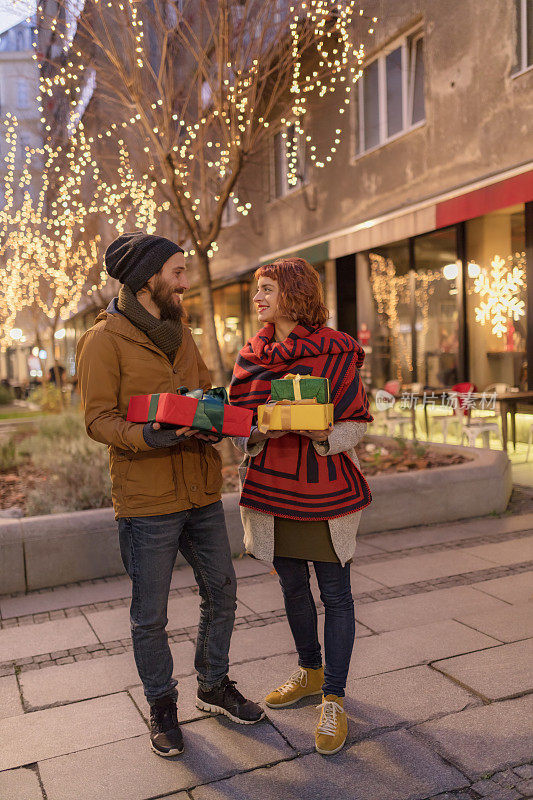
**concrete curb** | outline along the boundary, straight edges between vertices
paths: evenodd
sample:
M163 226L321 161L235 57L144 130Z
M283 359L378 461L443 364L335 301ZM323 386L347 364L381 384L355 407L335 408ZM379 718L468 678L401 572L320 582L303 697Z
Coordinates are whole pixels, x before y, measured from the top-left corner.
M112 508L105 508L71 513L0 521L0 594L28 591L121 574L124 570L118 545L117 526ZM374 502L363 512L359 532L368 533L445 522L503 512L507 506L512 490L511 464L505 452L444 445L432 445L448 451L461 451L473 459L463 464L422 471L379 476L368 478ZM224 510L232 554L243 552L243 533L238 503L239 492L223 495ZM385 437L370 436L372 442L385 445L391 441ZM184 560L180 554L176 563L183 564Z
M52 587L80 581L124 574L124 569L120 554L116 522L112 508L99 509L0 521L0 595ZM232 554L237 555L243 551L243 533L238 503L239 492L223 495L223 503ZM178 553L177 565L186 564L185 559Z

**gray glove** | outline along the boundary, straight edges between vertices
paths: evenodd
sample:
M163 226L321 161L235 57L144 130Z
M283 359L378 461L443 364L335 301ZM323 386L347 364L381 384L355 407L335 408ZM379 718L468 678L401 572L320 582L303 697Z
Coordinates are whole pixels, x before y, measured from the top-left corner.
M177 437L174 428L166 428L154 429L152 422L145 424L143 428L143 437L146 444L153 448L167 448L181 443L189 438L183 434Z

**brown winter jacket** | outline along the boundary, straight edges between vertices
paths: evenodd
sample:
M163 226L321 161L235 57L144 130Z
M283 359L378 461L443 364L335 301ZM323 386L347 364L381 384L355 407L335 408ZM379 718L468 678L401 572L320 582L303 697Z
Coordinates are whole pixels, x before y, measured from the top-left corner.
M211 387L210 376L187 326L183 325L183 338L173 363L148 337L116 310L115 300L106 310L100 313L93 327L82 336L78 344L76 357L80 391L87 433L93 439L108 445L112 486L112 499L116 518L167 514L210 504L219 500L222 481L220 456L214 446L194 438L174 448L151 449L145 442L142 433L143 425L126 421L129 398L133 395L176 391L179 386L207 389Z

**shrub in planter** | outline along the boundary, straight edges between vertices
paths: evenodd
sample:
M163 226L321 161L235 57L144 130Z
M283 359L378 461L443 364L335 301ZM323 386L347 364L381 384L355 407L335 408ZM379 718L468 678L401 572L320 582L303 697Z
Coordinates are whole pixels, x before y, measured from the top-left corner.
M0 472L4 472L13 469L21 463L21 455L14 440L10 437L9 439L0 443Z
M21 452L30 456L36 455L43 450L48 451L51 446L61 445L61 440L79 439L87 440L96 448L100 448L104 450L104 446L90 440L86 433L81 415L73 413L65 413L52 416L39 420L37 433L25 439L20 446Z
M29 396L29 401L39 406L42 411L46 412L59 413L63 406L63 402L61 390L51 383L45 383L32 391Z
M13 402L14 396L11 390L6 386L0 384L0 405L7 405Z
M85 431L82 418L76 415L62 414L43 422L38 433L23 441L20 449L28 455L35 466L46 474L46 480L29 492L26 504L26 515L36 515L58 513L111 506L110 484L107 449L100 444L89 439Z

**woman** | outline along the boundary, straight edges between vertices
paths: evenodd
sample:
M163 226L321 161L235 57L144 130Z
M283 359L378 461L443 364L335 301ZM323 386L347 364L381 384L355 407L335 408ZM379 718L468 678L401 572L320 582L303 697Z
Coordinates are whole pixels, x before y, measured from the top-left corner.
M287 615L298 654L298 669L265 699L269 708L289 707L305 696L322 694L321 715L315 734L316 751L327 755L340 751L346 739L348 723L342 705L355 634L354 607L350 584L350 567L361 510L372 501L369 487L360 472L354 448L372 420L368 400L358 374L365 352L352 337L324 326L328 317L317 272L302 258L281 259L257 270L258 290L253 299L262 328L240 351L230 389L230 403L253 409L255 425L257 406L269 400L271 380L292 373L328 377L335 409L334 424L324 431L261 432L254 426L248 439L235 440L246 456L240 468L242 485L241 506L246 548L251 555L273 563L279 577ZM317 613L310 587L308 562L312 560L325 610L325 669L323 665L317 630Z

